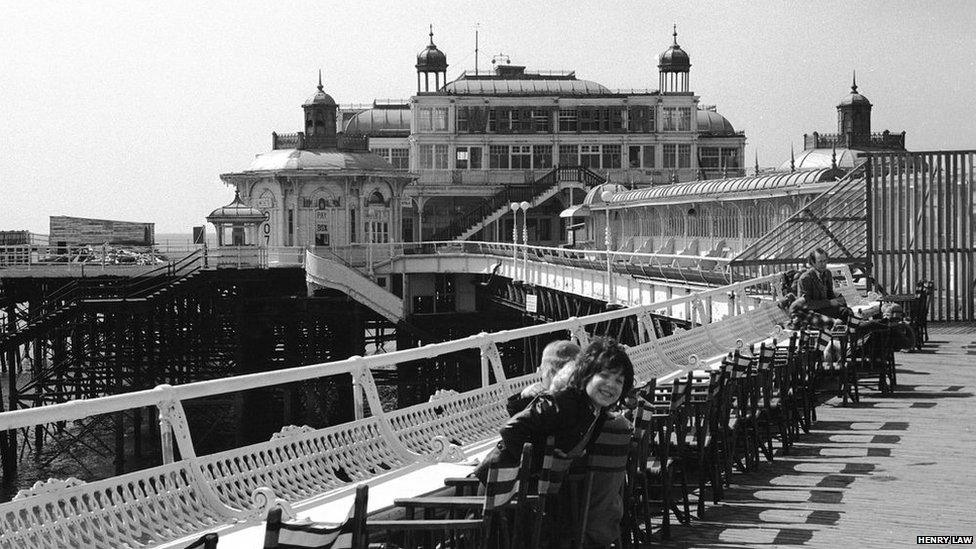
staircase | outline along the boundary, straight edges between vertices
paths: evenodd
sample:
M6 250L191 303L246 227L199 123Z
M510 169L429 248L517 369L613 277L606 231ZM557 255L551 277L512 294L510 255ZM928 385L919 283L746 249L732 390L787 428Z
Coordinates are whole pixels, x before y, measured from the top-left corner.
M499 219L510 211L510 203L526 201L534 208L556 194L563 182L580 182L589 187L604 183L605 179L587 168L579 167L556 167L529 185L513 185L507 186L481 204L469 210L457 218L450 224L433 234L433 240L438 241L454 240L462 241L470 238L489 224Z
M368 307L393 323L398 323L403 319L404 309L402 299L378 285L355 269L345 264L338 258L332 258L322 257L307 250L305 268L307 282L319 286L333 289L343 292L356 301Z

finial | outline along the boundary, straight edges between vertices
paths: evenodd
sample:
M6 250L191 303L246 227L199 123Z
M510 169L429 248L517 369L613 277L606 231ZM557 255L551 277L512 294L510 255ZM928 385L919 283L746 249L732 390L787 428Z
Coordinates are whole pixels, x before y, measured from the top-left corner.
M758 175L759 171L758 152L758 146L755 150L755 168L754 166L755 171L755 175Z
M608 169L606 172L606 184L610 184L611 182L611 177L610 172Z
M790 170L791 172L795 172L795 166L794 149L792 143L791 144L791 151Z
M852 86L852 93L857 93L856 76L856 70L853 71Z
M318 80L318 84L317 88L319 91L323 91L322 77L322 73L321 69L319 69Z
M434 45L433 40L433 35L432 24L430 24L429 29L430 44L433 45Z
M831 169L837 169L836 154L836 142L835 140L832 144Z
M676 28L676 24L677 23L673 24L673 35L674 45L677 45L677 41L676 39L677 35Z

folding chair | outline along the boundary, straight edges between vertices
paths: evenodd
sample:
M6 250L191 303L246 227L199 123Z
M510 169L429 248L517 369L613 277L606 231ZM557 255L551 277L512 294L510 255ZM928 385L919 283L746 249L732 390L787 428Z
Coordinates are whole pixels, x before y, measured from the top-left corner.
M366 520L365 527L370 534L386 533L389 538L398 537L397 545L408 547L434 547L439 544L455 548L472 547L507 549L525 547L525 535L530 528L523 524L528 510L528 476L532 460L532 444L526 443L523 447L519 464L509 467L490 466L484 496L425 497L396 499L393 504L405 508L408 519L400 520ZM449 514L453 512L461 512L473 518L430 518L435 514ZM418 510L422 512L424 518L412 519Z
M216 549L218 544L218 533L207 533L194 542L184 548L185 549Z
M349 515L345 521L339 525L306 521L282 522L282 509L277 507L268 512L264 549L366 549L368 542L364 526L365 521L368 495L368 485L359 485L356 489L354 503Z
M646 542L652 527L652 504L659 504L661 511L661 534L663 539L671 539L671 513L680 522L687 522L690 514L687 493L687 484L678 460L671 457L672 441L674 437L675 422L670 400L670 387L661 389L649 384L649 390L642 392L635 415L634 436L637 442L636 466L632 467L633 477L634 500L639 510L644 527L643 542ZM679 510L672 494L675 478L680 476L684 511ZM655 488L660 497L655 497L651 490Z

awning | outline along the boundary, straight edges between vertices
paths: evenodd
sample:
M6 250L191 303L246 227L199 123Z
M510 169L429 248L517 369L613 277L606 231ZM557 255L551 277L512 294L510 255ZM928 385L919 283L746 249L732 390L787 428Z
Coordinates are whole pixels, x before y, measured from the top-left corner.
M562 211L559 216L560 218L581 217L589 216L590 212L590 208L585 205L579 205L575 206L572 206Z

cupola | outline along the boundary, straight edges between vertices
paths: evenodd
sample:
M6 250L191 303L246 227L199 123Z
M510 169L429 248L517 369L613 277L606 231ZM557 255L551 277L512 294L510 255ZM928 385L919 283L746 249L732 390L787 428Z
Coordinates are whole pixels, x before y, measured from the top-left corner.
M305 116L305 146L309 149L320 149L337 147L337 126L336 122L337 110L337 105L333 98L323 90L321 70L320 69L317 90L303 105Z
M662 93L685 93L689 91L690 58L677 42L676 24L673 29L673 44L659 56L659 69L660 81L659 88Z
M448 66L446 55L436 47L433 41L433 33L431 24L429 33L430 41L427 47L417 55L417 62L415 66L417 70L418 82L418 93L422 93L436 91L444 84L446 84L446 71ZM434 86L432 90L430 78L432 74L434 78Z

